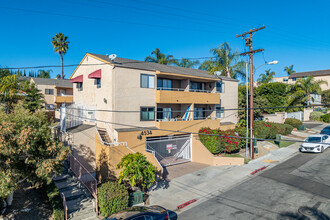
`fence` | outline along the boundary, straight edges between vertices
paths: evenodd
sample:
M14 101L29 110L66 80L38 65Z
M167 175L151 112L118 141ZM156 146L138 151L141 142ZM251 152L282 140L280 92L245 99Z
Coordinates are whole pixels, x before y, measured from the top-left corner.
M67 220L67 218L68 212L67 214L68 209L65 196L62 192L61 195L62 193L63 204L64 210L65 220Z
M88 107L75 104L71 104L73 105L62 107L61 108L61 127L65 127L65 130L83 124L83 120L91 123L96 123L96 107L94 106L90 106Z
M71 155L69 156L70 160L70 168L75 175L78 179L88 190L95 199L96 205L96 213L98 213L97 196L97 181L95 178L73 155Z

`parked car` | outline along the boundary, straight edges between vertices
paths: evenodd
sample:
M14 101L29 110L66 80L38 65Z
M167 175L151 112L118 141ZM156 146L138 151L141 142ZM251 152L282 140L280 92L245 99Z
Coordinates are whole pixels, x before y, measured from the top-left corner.
M323 134L330 135L330 126L328 126L324 128L321 132L321 134Z
M299 147L300 152L311 152L320 153L324 151L328 146L329 148L330 140L330 136L326 134L321 134L317 135L311 135L304 141L309 143L303 143L300 148Z
M113 214L110 216L103 219L104 220L165 220L169 219L169 211L164 208L160 206L152 205L154 206L137 206L131 207Z

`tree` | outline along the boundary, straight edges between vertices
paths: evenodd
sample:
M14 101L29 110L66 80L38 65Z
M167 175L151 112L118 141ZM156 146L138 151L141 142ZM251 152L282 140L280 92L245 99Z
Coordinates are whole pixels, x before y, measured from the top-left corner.
M283 83L277 82L272 82L267 84L263 84L255 88L255 95L266 99L269 104L270 107L274 107L285 106L287 105L287 98L288 98L286 93L287 91L288 85ZM280 112L284 110L285 109L265 109L263 110L267 113L271 113Z
M39 111L34 113L24 108L22 105L18 104L11 113L7 114L3 111L0 111L0 175L7 178L7 183L0 181L0 189L7 188L6 192L2 192L2 196L10 194L10 191L17 188L19 182L26 180L35 186L39 186L45 183L50 183L54 175L62 170L62 162L66 159L69 152L69 148L64 146L58 141L52 138L47 118L44 112ZM12 182L11 186L7 184Z
M63 80L65 77L65 75L63 75L63 78L61 76L61 74L57 74L56 77L57 79L61 79L62 78Z
M291 85L288 89L288 93L290 94L288 101L289 106L290 105L295 105L300 104L305 105L305 104L309 105L310 101L310 94L316 93L317 94L321 94L322 91L320 86L324 84L328 85L327 81L321 80L315 81L313 77L312 76L308 76L307 78L298 79L295 84Z
M24 107L32 112L34 112L44 107L43 104L45 103L44 98L44 96L39 89L37 89L34 83L30 83L30 81L26 81L22 89L26 94L23 99L23 105Z
M211 52L215 57L203 62L200 67L200 69L208 71L210 74L214 74L214 72L219 71L221 72L221 75L237 79L238 78L244 78L245 76L244 68L245 66L245 62L237 60L239 59L239 53L238 51L232 52L232 50L227 42L226 42L222 44L217 48L214 48L210 50L210 54Z
M64 79L63 64L63 55L65 55L68 49L69 41L67 41L68 39L69 38L62 33L58 33L53 37L51 42L53 46L55 52L59 54L60 55L61 63L61 78Z
M13 74L7 69L0 69L0 78L7 76L9 76Z
M297 71L293 70L294 65L290 65L288 68L287 65L284 69L284 70L290 77L291 74L296 72Z
M119 184L123 181L127 181L130 185L132 187L138 186L139 187L146 192L149 187L155 182L155 178L156 172L157 170L155 166L150 163L142 153L136 152L138 153L133 154L131 153L127 155L126 155L122 158L120 163L117 164L117 169L122 169L119 176Z
M167 56L163 53L161 53L159 48L156 48L155 50L151 52L151 56L149 56L145 58L145 62L150 62L162 64L168 65L169 64L175 63L175 60L173 56L171 55L167 55Z
M20 85L16 75L9 75L1 78L0 79L0 104L1 102L5 103L6 107L6 111L9 112L11 111L13 104L17 102L22 96L23 95L21 91L20 90Z
M330 89L323 91L322 94L322 103L325 104L330 104ZM327 107L329 107L328 105Z
M261 74L260 75L258 79L258 81L257 79L259 85L263 84L270 83L275 75L275 72L274 71L270 72L270 68L269 70L266 70L265 73Z
M174 61L175 65L186 68L193 68L200 63L199 62L198 60L194 61L188 60L190 59L183 58L179 61L175 61L175 63Z
M53 71L50 69L48 70L38 70L38 74L39 73L38 77L43 78L50 78L50 73Z

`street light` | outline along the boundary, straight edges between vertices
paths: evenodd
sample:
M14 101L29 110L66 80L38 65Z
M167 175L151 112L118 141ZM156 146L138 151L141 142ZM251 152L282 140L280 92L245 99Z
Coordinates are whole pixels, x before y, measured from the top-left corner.
M250 84L251 96L252 96L250 100L250 132L250 155L253 160L254 158L254 146L253 139L254 135L253 128L254 117L253 101L253 81L251 81ZM246 100L247 106L247 110L246 123L248 124L248 82L247 69L246 71L246 75L247 91ZM278 64L278 61L276 60L272 60L274 61L267 62L257 67L254 72L261 67L265 65L271 65ZM246 152L248 147L248 142L246 140ZM248 62L246 62L246 69L248 65ZM248 130L246 133L248 139ZM246 155L247 157L247 152ZM247 126L248 129L248 125ZM253 71L253 68L252 69Z

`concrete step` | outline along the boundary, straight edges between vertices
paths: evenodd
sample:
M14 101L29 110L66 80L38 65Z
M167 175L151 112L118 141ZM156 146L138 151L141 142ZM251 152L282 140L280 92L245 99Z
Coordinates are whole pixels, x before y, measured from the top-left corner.
M64 191L68 191L66 190L71 189L75 187L79 187L79 186L78 182L77 182L70 178L70 179L65 180L67 181L58 181L60 182L55 181L55 184L57 187L61 192Z
M86 198L80 199L82 198L78 198L73 200L67 201L68 211L70 214L79 210L79 212L81 212L85 210L94 210L94 202L92 198Z
M83 198L86 197L86 194L83 189L79 188L72 188L74 189L70 189L65 191L61 191L61 193L63 193L67 201L74 200L79 198Z
M90 208L85 209L73 212L69 214L70 219L91 219L97 217L97 215L95 211L94 207L90 207Z
M67 174L63 174L61 175L57 175L57 176L53 178L53 180L58 182L63 181L64 181L69 178L71 178L71 175Z

